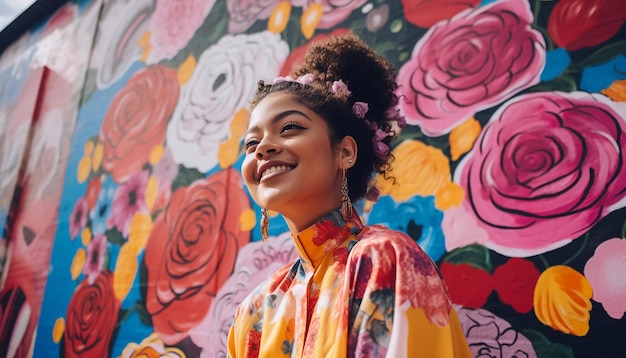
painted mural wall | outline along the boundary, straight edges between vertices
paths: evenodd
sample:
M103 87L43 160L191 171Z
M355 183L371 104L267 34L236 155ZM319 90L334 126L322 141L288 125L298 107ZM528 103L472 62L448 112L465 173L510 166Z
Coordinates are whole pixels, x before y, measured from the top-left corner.
M398 186L377 178L380 198L357 203L365 223L384 224L408 233L439 265L475 357L626 357L626 169L626 0L367 1L305 0L280 1L190 0L72 0L0 56L0 220L4 228L0 248L0 356L17 357L224 357L226 337L235 308L254 287L276 270L297 258L284 221L277 215L270 217L270 241L260 242L260 208L252 201L240 179L241 142L256 81L286 75L301 62L309 43L353 30L397 67L402 100L399 108L408 122L395 145L393 170Z

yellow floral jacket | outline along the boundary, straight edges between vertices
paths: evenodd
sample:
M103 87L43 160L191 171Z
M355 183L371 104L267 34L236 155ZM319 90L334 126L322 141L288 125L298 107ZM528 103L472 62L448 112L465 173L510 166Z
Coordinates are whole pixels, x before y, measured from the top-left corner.
M294 240L300 258L274 274L246 298L239 307L229 334L228 347L230 357L318 357L322 358L367 357L471 357L459 320L451 304L445 285L441 279L433 262L410 237L379 225L363 227L356 213L349 224L344 221L338 211L334 211L296 236Z

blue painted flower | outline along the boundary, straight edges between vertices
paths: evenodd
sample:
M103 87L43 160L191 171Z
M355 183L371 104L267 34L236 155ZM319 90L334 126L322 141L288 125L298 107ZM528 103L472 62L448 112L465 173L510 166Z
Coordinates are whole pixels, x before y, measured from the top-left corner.
M558 48L553 50L546 52L546 64L540 77L541 81L550 81L555 79L560 76L563 72L571 63L571 59L568 52L563 48Z
M427 197L415 196L406 201L401 203L397 203L389 196L382 196L379 200L373 207L368 219L368 224L382 224L392 229L398 230L406 233L413 238L428 255L435 261L442 257L445 252L445 242L441 225L443 218L443 213L435 208L434 197L432 196Z
M580 89L589 92L598 92L610 86L614 81L619 80L626 79L626 56L621 55L605 63L599 65L586 67L582 72L580 84Z
M92 234L95 235L102 234L107 230L108 220L112 211L114 194L116 185L111 181L105 181L103 184L96 204L90 212L89 216L91 220L92 228Z

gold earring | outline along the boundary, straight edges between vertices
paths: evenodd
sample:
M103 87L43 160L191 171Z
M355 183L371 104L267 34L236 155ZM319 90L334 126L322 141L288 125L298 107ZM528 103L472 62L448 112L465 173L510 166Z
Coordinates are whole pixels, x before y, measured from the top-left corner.
M268 211L266 208L262 208L261 213L262 215L260 224L261 226L261 231L262 241L267 241L268 237L268 230L269 224L268 215Z
M342 168L342 178L341 189L342 199L341 197L342 204L340 210L340 212L345 221L348 222L350 221L352 214L352 205L351 201L349 197L348 184L346 173L346 169Z

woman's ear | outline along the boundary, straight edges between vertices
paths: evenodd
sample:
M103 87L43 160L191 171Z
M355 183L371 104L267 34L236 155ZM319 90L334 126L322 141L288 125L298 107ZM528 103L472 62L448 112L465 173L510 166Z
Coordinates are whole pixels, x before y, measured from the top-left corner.
M337 146L338 150L338 158L341 164L343 169L348 169L354 166L356 162L357 158L358 150L358 146L355 140L352 136L344 136Z

